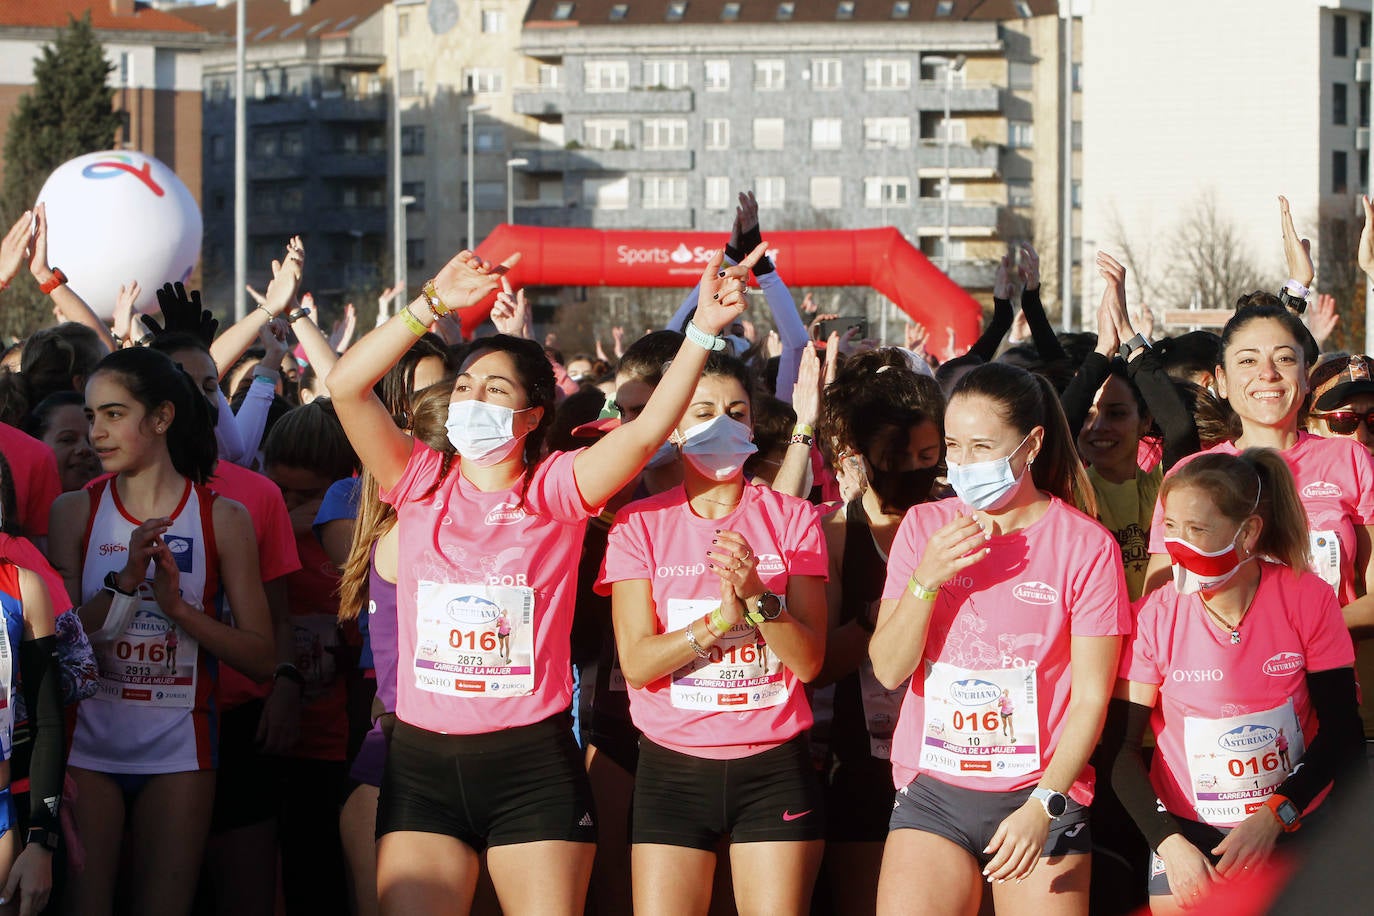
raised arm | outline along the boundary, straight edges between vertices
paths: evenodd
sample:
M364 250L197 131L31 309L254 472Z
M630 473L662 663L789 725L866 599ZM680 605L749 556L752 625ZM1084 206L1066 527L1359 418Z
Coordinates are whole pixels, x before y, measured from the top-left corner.
M251 287L249 291L258 301L258 306L214 340L210 347L212 357L222 378L255 342L262 327L273 318L285 316L296 300L304 261L304 247L298 235L289 240L284 260L272 262L273 280L261 298Z
M1014 286L1011 279L1010 257L1003 255L997 269L994 284L994 311L992 320L968 352L977 356L985 362L990 362L994 359L1003 340L1012 327L1014 318L1014 310L1010 300L1014 294Z
M63 277L61 282L49 292L55 310L63 320L79 323L94 330L108 350L113 351L119 347L106 323L99 318L87 303L71 289ZM33 212L34 230L30 271L40 287L50 286L56 275L48 260L48 228L45 204L39 203Z
M1018 271L1023 284L1023 292L1021 301L1022 313L1026 318L1036 348L1041 358L1046 361L1062 359L1065 355L1056 333L1045 312L1040 296L1040 279L1038 255L1030 243L1021 243Z

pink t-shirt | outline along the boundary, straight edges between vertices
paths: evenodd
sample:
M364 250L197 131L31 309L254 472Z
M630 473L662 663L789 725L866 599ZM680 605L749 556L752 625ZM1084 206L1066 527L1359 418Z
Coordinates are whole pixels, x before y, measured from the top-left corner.
M1250 609L1239 627L1239 643L1212 621L1198 594L1180 596L1171 582L1139 600L1135 633L1121 663L1121 678L1160 687L1151 722L1158 746L1150 778L1161 802L1174 815L1232 827L1254 811L1300 760L1291 750L1309 746L1318 729L1305 682L1306 673L1352 666L1355 652L1334 594L1320 578L1307 571L1296 577L1288 567L1262 561L1261 580Z
M735 530L744 537L759 560L758 573L767 590L785 597L789 576L827 576L827 554L816 508L806 501L746 483L740 503L729 515L714 519L699 518L689 507L682 486L625 506L611 531L597 590L606 595L612 582L649 579L659 633L678 630L720 605L720 579L705 566L715 529ZM712 649L710 663L694 662L640 689L630 689L630 714L636 726L657 744L695 757L731 759L752 755L785 742L811 726L812 714L806 694L795 674L770 653L753 626L742 622Z
M10 466L21 533L29 539L47 536L50 506L62 491L54 454L44 443L7 424L0 423L0 449Z
M1356 553L1355 527L1374 524L1374 460L1362 445L1352 439L1319 437L1299 431L1297 443L1280 453L1293 475L1300 500L1308 516L1312 557L1312 570L1334 588L1342 606L1356 599L1354 560ZM1157 502L1152 520L1149 551L1153 554L1165 554L1164 503L1162 499ZM1210 449L1181 459L1170 471L1170 476L1200 454L1217 453L1237 455L1241 452L1233 442L1223 442Z
M462 477L457 464L439 481L442 455L417 441L402 477L394 487L379 496L398 510L400 564L397 600L399 658L396 713L404 722L434 732L450 734L488 733L538 722L570 707L572 686L569 639L576 594L576 572L587 520L602 509L585 505L572 472L578 451L555 453L535 467L522 497L523 480L510 490L482 492ZM511 619L511 631L503 647L496 624L503 608Z
M938 591L922 659L903 702L892 745L893 781L900 789L919 774L968 789L1009 792L1037 784L1062 735L1071 694L1071 636L1108 637L1130 633L1130 613L1119 546L1104 526L1054 497L1043 517L1020 531L991 538L989 556L965 569ZM904 518L890 553L883 599L900 600L931 535L969 507L955 497L913 507ZM1093 768L1085 767L1068 793L1083 804L1092 802ZM1007 690L1016 712L1005 729L999 713L1001 691Z

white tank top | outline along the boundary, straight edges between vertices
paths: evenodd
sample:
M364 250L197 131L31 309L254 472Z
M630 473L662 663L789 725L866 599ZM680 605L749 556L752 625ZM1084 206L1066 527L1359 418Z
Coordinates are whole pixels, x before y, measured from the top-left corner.
M126 628L111 640L94 644L101 675L98 694L80 703L69 763L83 768L106 773L157 774L214 768L216 736L211 733L211 714L216 677L212 658L201 653L195 639L175 626L159 609L153 594L153 565L150 561L144 582L138 587L138 605ZM218 589L212 509L215 495L189 481L164 539L178 564L182 599L214 616ZM84 545L81 594L83 603L101 591L107 572L124 569L131 533L143 522L131 516L121 504L112 477L90 488L91 508Z

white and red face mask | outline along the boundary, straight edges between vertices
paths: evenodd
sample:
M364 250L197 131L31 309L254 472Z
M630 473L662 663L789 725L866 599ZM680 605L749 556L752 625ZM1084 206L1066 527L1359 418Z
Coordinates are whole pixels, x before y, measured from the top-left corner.
M1241 559L1235 542L1241 532L1239 526L1230 544L1220 550L1209 552L1201 549L1182 538L1165 538L1165 546L1172 562L1175 587L1179 594L1184 595L1216 589L1232 578L1239 571L1241 564L1254 558Z

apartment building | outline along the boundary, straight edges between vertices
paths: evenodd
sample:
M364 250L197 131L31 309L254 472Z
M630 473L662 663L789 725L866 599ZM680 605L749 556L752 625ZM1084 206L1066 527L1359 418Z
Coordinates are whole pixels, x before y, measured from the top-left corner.
M356 298L390 283L392 195L389 190L390 108L384 40L385 0L246 0L247 173L248 189L248 281L260 289L270 280L270 261L280 257L287 237L300 233L307 244L306 286L325 302ZM217 5L175 7L176 15L225 41L201 55L204 91L204 242L202 262L207 293L222 307L233 300L234 218L235 4L226 0Z
M513 112L532 121L532 137L510 145L511 156L527 163L514 170L515 221L531 225L661 229L728 229L738 188L753 187L768 227L860 229L893 224L938 263L948 254L950 275L972 291L990 292L996 260L1011 240L1033 238L1043 249L1048 298L1054 302L1060 164L1061 27L1053 1L931 2L824 0L817 2L743 3L708 0L620 3L597 0L533 0L520 37L524 71L513 91ZM946 154L950 170L949 249L944 251Z
M1190 290L1168 291L1167 275L1184 267L1177 250L1180 228L1210 201L1220 227L1235 234L1234 249L1255 261L1266 280L1281 284L1284 267L1276 196L1287 195L1299 232L1314 241L1319 286L1343 299L1357 279L1352 261L1361 221L1356 198L1368 185L1370 3L1366 0L1155 0L1150 4L1098 2L1084 17L1083 250L1132 248L1139 268L1130 292L1157 296L1154 307L1185 307ZM1100 281L1090 273L1089 303L1100 293ZM1200 304L1227 308L1234 299Z
M200 53L218 42L198 25L133 0L44 0L38 3L7 3L0 7L0 148L19 99L33 87L33 65L43 46L51 44L70 20L87 14L113 68L108 80L115 89L113 105L125 118L115 141L117 146L152 154L174 170L198 201L202 198Z

